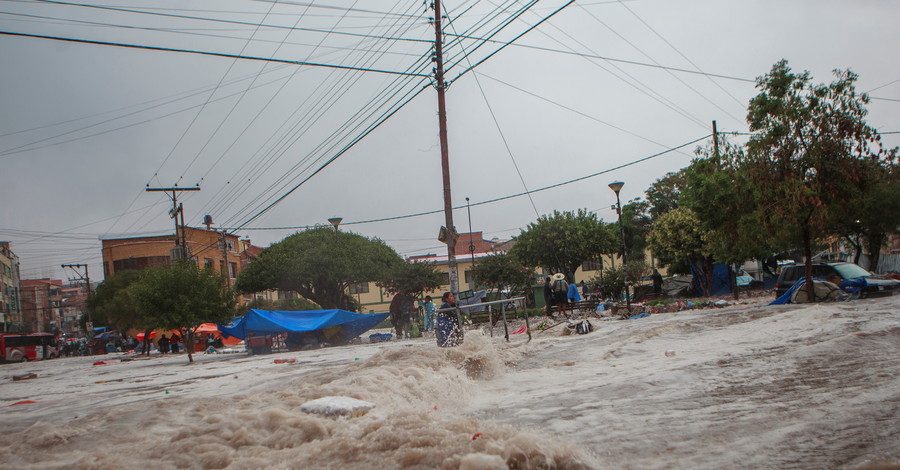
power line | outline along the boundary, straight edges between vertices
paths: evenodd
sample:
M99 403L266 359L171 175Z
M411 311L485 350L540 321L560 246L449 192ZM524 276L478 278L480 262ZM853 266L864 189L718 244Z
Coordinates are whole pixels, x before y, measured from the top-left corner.
M544 187L519 193L504 196L479 202L471 203L471 206L476 206L490 204L563 186L612 172L676 151L711 137L711 133L701 137L651 155L604 170ZM352 222L342 221L340 225L356 225L397 220L441 213L443 209L396 216ZM225 230L293 230L310 228L310 226L257 227L245 227L252 219L240 226L234 227L226 227ZM466 205L462 205L452 208L456 210L463 209Z
M664 37L655 29L645 21L622 1L619 1L620 5L627 10L659 38L674 50L697 70L702 72L701 68L683 53ZM744 104L716 82L710 79L710 81L731 98L740 106L744 106ZM741 120L735 118L739 122L743 122ZM724 111L721 107L720 110Z
M665 70L667 73L693 92L702 99L706 101L740 124L744 122L742 120L720 106L704 94L700 92L669 70ZM636 45L626 38L584 7L581 7L590 17L607 28L636 50L652 61L657 62L652 57ZM628 7L624 5L623 6L643 24L683 57L696 68L699 68L683 54L663 37L654 29ZM744 106L738 100L729 94L739 105ZM725 90L719 86L723 91Z
M676 72L686 73L706 76L710 77L753 83L757 82L753 79L749 79L706 72L648 63L615 58L593 54L584 53L518 43L515 43L510 46L577 56L587 58L599 59L612 62L618 62L633 65L668 70ZM503 43L500 41L470 36L466 35L450 34L448 32L447 36L453 36L466 39L481 40L494 43Z
M128 13L132 13L155 16L192 20L233 24L248 26L262 26L256 23L210 18L160 13L137 10L115 7L63 2L50 0L33 0L31 1L43 3L88 8ZM296 28L296 29L278 25L261 25L267 28L280 29L291 29L295 31L314 32L326 32L321 30L310 28ZM377 37L380 39L399 41L422 42L428 42L427 40L407 38L387 37ZM371 37L355 33L334 32L341 35Z
M363 106L350 118L299 162L287 171L282 173L282 176L236 213L230 220L236 219L240 213L250 208L252 204L261 199L270 190L287 179L296 170L309 161L315 154L326 151L325 146L332 141L336 141L327 151L335 149L340 140L346 139L348 135L341 132L352 131L349 126L355 121L363 121L374 115L375 109L382 108L407 85L399 81L406 80L408 85L414 77L395 77L389 88L385 88ZM330 90L321 93L317 90L307 95L311 97L318 96L318 101L313 106L314 110L305 113L303 126L304 130L300 131L299 123L294 126L293 131L284 134L277 145L280 149L270 149L268 161L255 164L252 172L258 174L266 169L260 169L260 164L265 164L267 168L272 165L271 161L276 158L274 152L280 152L282 156L319 118L318 113L331 107L333 102L342 96L342 90L352 87L362 76L359 75L349 84L350 76L345 76L335 82L328 77L319 85L320 89L326 83L330 83ZM414 70L418 68L424 68L427 64L428 52L421 56L422 63L418 66L412 65L406 70ZM239 183L245 187L240 190L241 195L249 186L249 178ZM222 198L215 206L224 206L228 202ZM294 181L299 178L299 174L289 180ZM235 187L230 191L231 195L239 188ZM302 111L302 103L295 113ZM361 124L357 124L354 129L358 129ZM376 104L380 99L383 104ZM317 160L325 157L320 155ZM311 168L311 164L305 168Z
M299 65L381 73L399 75L408 75L422 77L428 77L428 75L407 73L373 68L361 68L321 63L298 61L282 59L239 55L233 54L163 47L92 40L61 37L4 31L0 31L0 35L24 37L88 44L169 52L176 52L236 59L251 60Z

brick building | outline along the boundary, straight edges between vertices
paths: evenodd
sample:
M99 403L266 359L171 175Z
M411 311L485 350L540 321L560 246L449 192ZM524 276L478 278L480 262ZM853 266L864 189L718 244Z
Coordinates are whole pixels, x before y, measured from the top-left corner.
M27 279L21 280L22 321L22 331L31 332L51 332L54 327L59 324L61 313L63 284L61 280L55 280L47 278L40 279Z
M2 241L0 245L0 332L17 331L23 320L20 294L19 258L12 252L9 241Z
M194 259L200 267L212 267L216 272L228 272L229 282L233 284L238 274L246 265L253 254L258 254L258 248L252 246L248 240L241 240L238 236L200 228L184 227L184 236L189 258ZM123 270L141 270L151 266L171 263L171 259L183 256L175 243L175 235L108 239L101 240L104 274L105 278Z

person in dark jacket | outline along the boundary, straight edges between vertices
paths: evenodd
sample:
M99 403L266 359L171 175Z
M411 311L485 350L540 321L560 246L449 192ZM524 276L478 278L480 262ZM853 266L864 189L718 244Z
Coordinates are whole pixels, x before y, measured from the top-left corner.
M552 289L551 284L551 277L546 277L545 283L543 289L543 293L548 316L553 318L552 309L553 304L554 306L554 298Z
M164 333L158 341L158 345L160 353L165 354L169 353L170 340L169 342L169 340Z
M651 277L653 285L653 289L654 293L657 297L661 296L662 292L663 283L663 279L661 275L658 270L654 269Z

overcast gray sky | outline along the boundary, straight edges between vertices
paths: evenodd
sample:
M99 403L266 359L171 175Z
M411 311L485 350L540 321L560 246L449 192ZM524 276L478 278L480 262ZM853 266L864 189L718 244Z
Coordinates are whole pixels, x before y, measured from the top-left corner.
M200 226L204 214L212 214L215 227L242 228L236 232L265 247L304 226L327 223L328 217L343 216L342 229L381 238L405 256L447 251L436 239L443 213L396 218L443 209L436 90L427 86L433 30L421 1L272 2L247 0L139 1L86 0L84 4L0 0L0 31L350 67L356 70L0 35L2 114L0 118L0 240L10 240L21 262L23 278L67 276L60 263L89 263L92 280L102 278L100 238L172 233L169 197L143 188L200 185L201 191L181 193L188 225ZM501 46L566 4L559 0L535 2L445 1L445 58L451 83L447 91L449 148L455 224L461 233L469 229L465 197L471 198L471 228L493 238L509 239L543 213L584 208L615 221L608 182L624 180L623 201L640 196L653 181L688 164L697 143L622 167L707 136L715 119L720 132L746 132L746 103L755 93L754 80L784 57L795 70L809 70L817 83L831 81L834 68L850 68L859 74L858 90L872 93L869 122L881 132L900 132L900 63L898 59L900 3L893 1L806 1L655 0L574 2L503 50ZM592 177L525 196L490 201L600 173ZM900 144L900 134L884 135L890 146ZM395 110L394 114L352 146L366 131ZM500 50L468 73L462 71ZM283 200L259 216L262 210L284 195Z

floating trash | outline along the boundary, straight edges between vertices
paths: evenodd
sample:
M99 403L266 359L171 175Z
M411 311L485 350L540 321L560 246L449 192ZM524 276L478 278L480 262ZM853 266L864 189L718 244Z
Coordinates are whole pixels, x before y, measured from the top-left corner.
M329 396L307 402L300 407L301 411L329 416L346 416L355 417L362 416L375 407L374 403L367 402L349 397L337 396Z

